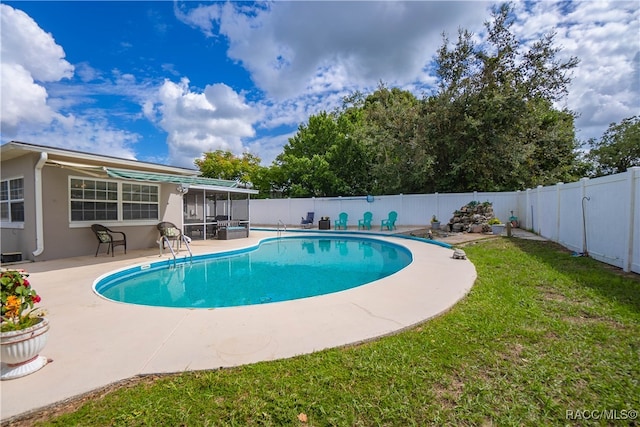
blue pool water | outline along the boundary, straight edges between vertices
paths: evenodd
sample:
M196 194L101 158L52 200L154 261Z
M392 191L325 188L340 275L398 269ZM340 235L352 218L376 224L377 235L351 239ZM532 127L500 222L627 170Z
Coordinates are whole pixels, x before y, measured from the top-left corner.
M98 280L94 286L95 291L106 298L116 301L134 304L170 307L207 308L249 305L297 299L331 293L352 288L389 276L410 264L412 260L411 252L401 246L375 239L343 237L291 237L264 240L258 247L227 253L195 257L192 262L182 262L173 267L173 263L164 261L149 265L139 266L112 274Z

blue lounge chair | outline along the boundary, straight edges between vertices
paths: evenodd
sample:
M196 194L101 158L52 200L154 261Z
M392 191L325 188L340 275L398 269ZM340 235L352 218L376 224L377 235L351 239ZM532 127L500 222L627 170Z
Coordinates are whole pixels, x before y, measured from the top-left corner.
M383 219L381 223L381 229L382 231L385 227L389 230L397 229L395 223L397 219L397 212L393 211L390 211L387 219Z
M303 217L302 216L301 222L301 226L304 228L311 228L313 224L314 220L314 212L308 212L307 215L306 219Z
M362 229L366 229L370 230L371 228L371 224L373 216L374 215L370 212L365 212L363 216L363 219L358 220L358 228L359 230L362 226Z
M342 229L347 230L348 213L343 212L339 214L339 219L334 222L334 229L339 230L337 229Z

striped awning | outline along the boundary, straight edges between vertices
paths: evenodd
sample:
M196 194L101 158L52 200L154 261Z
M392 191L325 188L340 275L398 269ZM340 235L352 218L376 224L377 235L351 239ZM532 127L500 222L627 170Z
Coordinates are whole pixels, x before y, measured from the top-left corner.
M132 180L146 182L157 182L172 183L193 188L236 193L258 194L257 190L242 188L238 188L238 182L234 181L201 177L181 175L156 173L139 171L108 168L104 168L108 176L114 178Z

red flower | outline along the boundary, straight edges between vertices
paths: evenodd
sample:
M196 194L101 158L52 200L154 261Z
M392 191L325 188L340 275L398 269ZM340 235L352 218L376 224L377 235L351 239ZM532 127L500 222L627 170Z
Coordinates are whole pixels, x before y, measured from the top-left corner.
M41 297L39 295L35 295L33 298L34 303L39 303L41 301Z
M29 281L26 279L24 279L24 281L23 285L28 288L30 285Z

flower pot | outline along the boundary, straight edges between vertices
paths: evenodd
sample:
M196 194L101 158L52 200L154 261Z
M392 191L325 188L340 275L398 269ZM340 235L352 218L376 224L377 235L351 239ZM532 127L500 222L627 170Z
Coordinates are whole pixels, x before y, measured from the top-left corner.
M431 229L434 230L439 230L440 228L440 222L438 221L436 222L431 222Z
M47 341L49 326L49 321L45 318L41 318L38 323L25 329L5 332L0 332L0 354L2 362L0 372L0 379L5 380L17 378L28 375L40 369L45 366L47 362L47 358L38 354L44 347Z
M492 224L491 226L492 230L492 234L497 235L498 235L502 234L505 228L505 224Z

